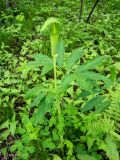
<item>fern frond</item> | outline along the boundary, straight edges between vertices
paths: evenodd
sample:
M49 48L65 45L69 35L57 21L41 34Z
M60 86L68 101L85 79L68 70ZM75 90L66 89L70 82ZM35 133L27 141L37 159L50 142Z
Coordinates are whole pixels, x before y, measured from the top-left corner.
M114 120L116 128L116 131L120 133L120 84L117 84L116 88L115 86L115 91L111 91L110 95L111 103L111 104L105 112L105 115L110 118Z
M94 133L95 134L99 134L99 135L103 133L108 134L106 133L110 133L110 131L114 131L115 129L114 125L114 121L113 121L109 118L105 116L104 117L100 116L99 117L95 122L94 120L93 124L92 122L90 128L87 134Z
M109 134L110 132L114 132L115 130L114 120L112 120L106 116L102 114L97 114L91 113L88 115L84 115L83 113L82 118L85 124L85 129L88 136L91 135L95 135L93 136L100 135Z

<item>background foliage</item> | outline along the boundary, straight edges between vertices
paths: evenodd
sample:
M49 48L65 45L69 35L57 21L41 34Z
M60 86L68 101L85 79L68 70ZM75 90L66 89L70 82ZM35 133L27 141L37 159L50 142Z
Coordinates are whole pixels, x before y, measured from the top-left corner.
M59 159L68 160L119 160L120 146L120 99L120 31L119 27L120 21L119 0L103 0L98 3L90 19L89 23L85 22L95 1L84 0L81 22L79 18L80 10L80 1L56 0L52 1L50 0L42 1L36 0L32 1L28 0L24 0L6 1L2 0L0 3L0 116L0 159L22 159L26 160L31 159L40 160L61 160ZM41 34L41 29L45 21L51 17L55 17L59 19L61 25L60 36L65 40L59 42L58 50L60 57L57 61L57 89L54 88L54 78L51 51L49 35Z

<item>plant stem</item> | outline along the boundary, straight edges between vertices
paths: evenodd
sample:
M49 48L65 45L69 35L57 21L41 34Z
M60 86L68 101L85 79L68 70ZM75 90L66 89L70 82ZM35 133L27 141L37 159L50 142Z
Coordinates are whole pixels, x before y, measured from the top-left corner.
M62 127L62 122L63 124L61 117L61 110L60 103L57 102L57 106L58 114L58 123L61 124ZM61 130L58 130L58 131L60 135L59 134L60 138L61 146L62 156L64 152L63 151L63 140L64 142L63 137L63 133L62 135Z
M85 0L80 0L80 12L79 16L79 20L80 22L82 18L83 8L83 1Z
M100 0L96 0L96 1L92 8L86 21L86 23L89 23L91 17L93 13L93 12L97 5Z
M54 55L53 59L54 71L54 78L55 90L57 87L57 75L56 62L56 55Z
M57 86L57 74L56 61L56 49L58 41L59 35L57 32L55 24L53 24L52 27L52 31L50 35L51 41L51 52L53 59L54 73L54 83L56 89Z

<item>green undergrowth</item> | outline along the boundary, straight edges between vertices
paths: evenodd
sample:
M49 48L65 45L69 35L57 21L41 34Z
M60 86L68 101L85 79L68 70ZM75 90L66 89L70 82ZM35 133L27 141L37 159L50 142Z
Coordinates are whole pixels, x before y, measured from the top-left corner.
M85 1L81 23L79 20L79 0L71 2L67 0L60 1L56 0L52 1L48 0L41 2L37 0L33 2L28 0L16 1L16 6L12 6L6 9L3 1L0 2L0 76L0 159L27 160L107 160L119 160L120 146L120 99L120 52L119 7L119 0L112 1L100 2L90 19L90 23L86 23L86 19L94 2Z

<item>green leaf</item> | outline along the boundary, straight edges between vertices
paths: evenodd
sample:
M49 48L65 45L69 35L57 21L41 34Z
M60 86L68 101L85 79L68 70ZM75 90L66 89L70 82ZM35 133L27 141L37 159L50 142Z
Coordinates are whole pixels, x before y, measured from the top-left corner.
M97 73L90 71L86 71L84 72L80 72L78 73L80 77L84 77L83 76L87 78L88 79L95 80L99 80L108 81L107 77L106 77L103 75L99 73Z
M53 69L53 62L51 58L50 58L46 55L41 54L38 54L34 55L34 57L36 61L35 60L36 64L37 67L38 63L40 63L38 64L43 66L42 71L42 75L44 75L49 72L49 71Z
M110 78L113 83L116 79L116 70L114 66L110 67L110 75L111 73Z
M10 122L10 128L9 129L12 135L14 136L16 129L16 122L12 122L11 124Z
M15 119L15 113L12 118L12 122L10 124L10 128L9 129L12 135L14 136L16 129L17 120L16 122Z
M38 61L31 61L27 63L28 71L32 69L35 69L39 67L40 66L40 62ZM27 69L27 68L26 67L26 69Z
M120 62L116 62L114 65L115 69L119 71L120 71Z
M69 70L75 65L78 60L79 62L79 59L83 56L84 52L83 53L83 48L80 48L73 50L70 57L69 56L66 62L66 68Z
M53 160L63 160L57 155L53 155L54 159L53 157Z
M9 128L8 130L5 130L1 135L2 139L4 140L8 139L7 138L10 134Z
M73 152L73 143L69 140L65 140L64 143L64 145L65 143L68 149L68 153L66 153L70 156L72 156Z
M80 159L78 160L99 160L97 158L87 154L81 154L80 156L80 153L77 157Z
M29 98L34 97L40 94L40 92L41 92L45 89L39 85L37 85L31 89L29 89L26 93L25 98Z
M92 93L92 88L93 88L90 82L87 78L83 76L79 76L79 74L76 74L76 81L81 89L82 89L91 93Z
M64 48L64 43L63 39L60 39L57 44L56 52L57 54L57 63L60 68L62 67L64 60L64 51L65 53Z
M45 65L43 66L41 75L43 76L47 73L53 69L53 65L48 64L50 65Z
M34 114L34 124L37 125L42 119L44 115L47 110L47 106L45 102L45 99L43 99L39 105L38 108L37 112Z
M65 75L61 81L61 86L66 86L71 84L71 82L75 80L75 75L73 74L68 74L70 75Z
M82 111L83 112L90 110L95 107L105 99L105 97L101 96L97 96L91 99L83 106Z
M66 91L71 84L75 79L75 75L73 74L68 74L70 75L65 75L61 81L61 82L57 89L56 90L56 94L58 94L58 95L63 92Z
M106 153L110 160L119 160L120 156L119 158L119 155L116 144L115 143L113 140L112 136L111 135L107 135L106 139L105 140L107 147Z
M64 143L67 145L68 148L73 148L73 143L71 141L67 140L66 139Z
M42 99L43 100L45 97L47 95L43 92L39 94L34 100L31 104L30 107L38 106Z
M20 140L16 140L15 145L17 145L18 150L21 151L22 151L24 147L22 142Z
M40 65L48 65L48 64L52 65L53 63L51 58L46 55L39 53L40 54L36 54L32 57L35 58L35 61L39 62Z
M83 72L88 70L93 69L100 65L102 65L105 60L105 56L100 56L102 57L98 57L93 60L90 61L85 64L79 66L76 70L78 72Z
M18 146L14 144L14 146L13 144L10 148L11 153L12 152L16 151L17 147Z
M40 67L38 66L43 66L42 71L42 73L40 74L44 75L53 69L53 63L52 59L47 56L48 55L44 55L40 53L33 56L34 59L35 57L35 61L28 62L27 66L31 68L35 68L33 69Z
M110 106L111 102L108 100L104 101L106 102L102 102L97 105L95 111L95 113L100 113L104 111L106 110L104 109L106 109Z
M35 152L35 147L34 146L30 146L29 149L29 153L31 153L31 154Z
M2 155L6 156L7 154L7 146L6 148L2 148L1 151Z
M45 140L42 142L42 144L44 148L55 149L56 147L54 143L53 143L51 138L49 138Z
M44 98L38 106L38 109L36 113L35 114L35 124L36 124L42 120L45 114L45 113L49 111L53 105L54 100L53 102L54 97L51 95L49 95L45 98Z
M87 137L87 143L88 149L89 151L92 146L93 146L95 139L90 137L91 136Z
M9 128L9 121L8 120L6 121L0 125L0 130L4 129L5 128Z

